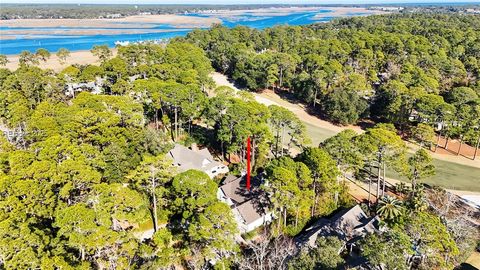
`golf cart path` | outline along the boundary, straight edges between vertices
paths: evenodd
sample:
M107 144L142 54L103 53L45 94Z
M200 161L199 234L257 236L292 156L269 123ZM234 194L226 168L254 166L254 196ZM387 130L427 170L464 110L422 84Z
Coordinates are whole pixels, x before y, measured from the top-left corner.
M358 126L351 125L345 126L338 126L308 113L304 105L290 102L287 100L283 99L271 90L266 90L261 93L256 93L252 92L256 101L267 106L276 105L283 107L291 111L301 120L314 126L336 132L340 132L347 129L351 129L359 133L365 132ZM480 168L480 157L476 161L466 157L449 154L445 154L445 151L438 151L441 153L430 152L430 154L433 158L445 161L473 167ZM217 86L227 86L236 91L242 91L235 86L232 82L228 80L227 76L217 72L213 72L211 77L215 82ZM411 153L421 148L417 145L409 142L406 142ZM459 142L452 140L450 144L454 144Z

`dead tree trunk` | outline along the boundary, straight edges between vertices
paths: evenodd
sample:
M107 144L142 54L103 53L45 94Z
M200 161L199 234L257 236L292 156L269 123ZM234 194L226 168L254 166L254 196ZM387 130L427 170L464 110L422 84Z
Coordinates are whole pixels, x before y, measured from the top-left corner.
M441 136L441 132L439 131L437 138L436 144L434 152L437 152L438 146L439 148L439 143Z
M460 139L460 144L458 150L456 154L457 156L460 155L461 150L463 142L463 135L461 135L459 141Z
M155 192L156 186L156 182L154 170L155 169L151 168L151 186L152 184L151 189L153 204L153 215L154 227L154 231L157 232L158 230L157 208L156 194Z
M177 140L178 136L178 110L176 106L175 107L175 111L174 109L175 117L174 115L175 119L175 141Z
M384 160L383 165L383 182L382 193L382 197L386 196L385 195L386 177L386 164Z
M313 185L314 194L315 192L314 204L311 211L311 217L313 217L315 213L316 209L317 201L318 201L318 197L316 188L317 182L317 178L315 175Z
M378 162L377 171L377 182L376 197L376 201L378 202L380 191L380 187L381 183L380 185L381 177L381 163L379 158Z
M371 192L372 176L372 168L370 164L369 169L369 174L368 178L369 182L368 193L368 206L370 210L371 204Z
M473 160L475 160L477 155L477 153L480 143L480 134L479 137L478 137L475 149Z
M283 81L283 68L280 69L279 86L281 90L282 87Z

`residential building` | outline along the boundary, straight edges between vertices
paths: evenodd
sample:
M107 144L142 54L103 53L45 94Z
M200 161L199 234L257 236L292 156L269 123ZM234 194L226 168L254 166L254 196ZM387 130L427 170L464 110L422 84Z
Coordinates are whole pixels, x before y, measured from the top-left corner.
M202 171L206 173L212 179L219 175L228 173L229 171L228 167L224 164L215 160L211 154L206 148L198 150L194 146L195 151L184 146L179 144L175 144L174 148L168 152L168 156L173 160L173 164L178 167L180 172L183 172L192 169Z
M8 128L7 126L0 123L0 132L4 133L5 136L9 142L13 144L17 144L24 141L24 137L25 133L23 129L19 127L15 128Z
M87 91L93 94L99 94L103 93L103 89L104 79L100 78L97 78L96 81L89 82L85 83L68 83L66 84L65 95L68 96L73 97L75 96L75 92L80 92Z
M230 175L223 181L223 185L219 187L217 194L218 199L226 203L231 207L238 225L239 231L242 233L246 233L271 222L273 218L273 213L269 209L270 204L266 193L260 189L260 180L256 177L252 178L250 191L246 189L246 176L237 177Z
M332 218L328 219L321 218L310 227L296 239L297 245L302 246L307 245L311 247L315 247L316 241L319 236L336 236L345 242L345 247L352 248L358 240L363 238L367 234L377 232L379 229L379 219L376 217L371 218L366 215L359 205L357 205L349 209L344 210L334 215Z

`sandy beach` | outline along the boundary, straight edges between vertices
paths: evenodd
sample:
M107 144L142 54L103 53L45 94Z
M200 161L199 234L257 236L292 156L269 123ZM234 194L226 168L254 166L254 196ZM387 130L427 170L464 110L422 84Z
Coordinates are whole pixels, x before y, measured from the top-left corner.
M360 14L371 15L384 14L388 12L377 10L370 10L365 8L355 7L289 7L287 8L265 8L249 10L223 10L215 11L203 12L204 14L209 15L216 17L223 18L233 18L237 16L241 16L247 14L258 16L282 16L287 15L293 13L308 12L324 10L328 10L330 12L321 13L315 16L315 19L320 19L326 17L330 17L335 16L339 17L346 16L350 16L353 14Z
M23 27L34 28L57 27L86 28L143 28L147 29L156 27L159 24L165 24L180 28L208 27L215 23L222 23L218 18L199 17L165 14L163 15L155 15L133 16L116 19L53 19L49 20L45 19L26 19L4 20L1 21L1 25L5 27Z
M267 8L235 10L217 10L203 11L199 16L192 14L193 16L168 14L156 15L140 15L114 19L24 19L0 20L0 41L6 42L4 48L0 51L4 54L11 55L19 53L23 50L34 50L43 46L50 50L57 50L62 47L74 50L87 50L96 43L113 45L114 41L123 40L123 35L129 35L124 39L132 41L147 39L160 39L166 37L182 35L186 32L196 28L207 28L216 23L224 23L230 26L238 24L261 28L270 27L280 23L296 25L327 21L334 17L364 16L374 14L383 14L383 11L354 7L298 7L276 8ZM62 43L69 44L76 44L76 39L83 39L80 47L72 46L62 46ZM14 68L16 64L11 64L8 66ZM12 59L12 63L16 63L15 59ZM148 34L147 38L141 37ZM81 60L86 63L89 60ZM51 66L48 62L45 66Z
M44 30L37 29L29 30L10 30L2 31L2 39L16 39L19 34L21 39L32 39L39 35L58 36L71 36L94 35L108 35L131 34L158 33L174 32L179 30L171 29L111 29L83 29L66 29Z
M365 8L345 7L291 7L289 8L264 8L248 10L215 10L200 12L210 17L204 17L177 15L170 14L154 15L141 15L115 19L91 19L87 20L77 19L54 19L50 20L42 19L26 19L4 20L0 21L3 27L50 28L61 27L78 29L78 31L90 31L88 28L136 29L150 29L163 24L176 28L189 28L208 27L215 23L221 23L221 18L226 18L233 19L236 17L247 15L261 16L282 16L294 13L308 12L324 10L330 11L319 14L314 18L319 19L325 17L340 16L350 16L353 14L363 14L367 15L378 14L383 14L387 12L376 10L369 10ZM26 30L20 29L12 29L1 32L6 34L12 31L25 31L21 34L27 33L31 29ZM72 29L59 29L67 31ZM90 29L93 31L98 31L98 29Z
M40 63L39 67L45 69L51 69L58 72L70 65L79 64L79 65L94 64L98 65L100 64L97 57L93 56L90 51L74 51L76 52L71 52L71 56L67 60L67 64L61 65L58 58L53 52L49 59L45 62ZM11 70L17 69L19 65L19 58L17 54L13 56L8 56L9 63L5 67ZM117 51L116 49L111 49L114 56L116 55Z
M256 101L267 106L274 105L280 106L288 109L293 112L301 119L305 122L309 123L313 125L327 129L336 132L340 132L346 129L353 129L358 133L362 133L364 132L360 127L351 125L349 126L338 126L314 116L307 113L304 105L300 104L294 104L284 99L283 99L271 90L265 90L260 93L256 93L252 92L254 96ZM211 73L211 77L215 82L217 86L227 86L231 88L236 92L241 91L231 82L230 82L226 76L218 72Z
M379 10L371 10L364 8L342 7L338 7L334 8L331 8L333 9L327 8L333 12L317 14L314 18L317 19L321 19L327 17L337 17L358 16L379 15L386 14L390 13L385 11Z

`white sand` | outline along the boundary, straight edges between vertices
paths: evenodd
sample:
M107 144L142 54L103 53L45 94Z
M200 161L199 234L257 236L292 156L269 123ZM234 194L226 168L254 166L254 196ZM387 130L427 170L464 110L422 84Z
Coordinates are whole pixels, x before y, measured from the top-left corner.
M281 16L290 14L294 13L305 12L317 11L324 10L329 10L330 12L318 14L316 18L336 16L345 16L349 14L356 13L381 14L384 14L388 12L377 10L369 10L365 8L353 7L293 7L277 8L274 7L270 8L263 8L248 10L249 9L239 10L226 10L210 11L206 11L200 12L204 14L211 15L222 17L230 17L241 16L245 14L252 14L258 16Z
M28 39L38 35L46 35L50 36L54 35L67 36L97 35L107 35L130 34L158 33L165 32L173 32L179 30L173 29L81 29L83 28L75 29L63 29L59 28L54 30L31 29L27 30L6 30L1 32L2 36L0 38L3 39L15 39L15 35L27 35L22 37L22 39Z
M305 107L301 104L297 104L291 103L283 99L272 91L267 90L262 93L253 93L254 96L257 102L264 104L267 106L272 105L277 105L285 108L291 111L299 117L303 121L318 127L330 130L337 132L347 129L352 129L359 133L363 133L364 132L360 127L356 126L337 126L327 121L319 119L318 117L310 115L306 112ZM218 86L228 86L236 91L240 91L240 89L236 88L233 84L229 82L227 76L217 72L211 74L212 78Z
M83 65L90 64L94 64L98 65L99 63L98 58L92 55L90 51L76 51L71 53L71 57L67 58L67 62L64 66L58 61L58 57L53 52L50 58L45 62L43 62L38 66L44 69L51 69L58 72L70 65L77 64ZM19 65L19 59L18 54L14 56L8 56L9 63L6 66L7 69L13 70L17 69ZM111 49L114 56L116 55L116 49Z
M333 16L340 17L355 13L378 14L383 14L388 12L376 10L369 10L364 8L346 7L291 7L289 8L266 8L247 10L230 10L208 11L201 12L211 17L199 17L168 14L156 15L144 15L132 16L116 19L23 19L5 20L1 21L2 26L11 27L23 27L34 28L55 27L78 28L73 30L58 29L53 32L49 31L48 34L64 34L68 31L73 35L81 35L104 34L105 30L93 29L81 29L84 28L129 28L150 29L159 24L167 24L177 28L189 28L208 27L215 23L221 23L220 18L233 18L249 14L257 16L281 16L301 12L327 10L332 12L322 13L315 16L315 19L319 19ZM25 30L20 29L16 30L9 30L1 31L2 35L11 35L20 34L24 35L39 34L40 29ZM127 33L129 29L110 30L115 34ZM5 39L12 38L7 36Z
M354 15L353 16L357 16L376 15L385 14L389 13L389 12L378 10L370 10L365 8L343 7L337 7L333 8L326 8L324 9L332 10L332 12L326 13L320 13L315 16L314 19L320 19L326 17L340 17L351 16L353 15L352 14L363 13L362 15Z
M34 19L18 19L1 21L3 26L14 27L64 27L73 27L77 28L86 27L111 28L143 28L147 29L157 26L154 24L168 24L177 27L207 27L215 23L222 23L218 18L211 18L175 15L166 14L164 15L156 15L134 16L116 19Z
M282 98L270 90L268 90L261 93L254 93L255 98L258 102L268 106L273 104L281 106L288 109L293 112L303 121L318 127L336 132L340 132L346 129L350 129L354 130L358 133L363 133L364 131L358 126L351 125L347 126L338 126L307 113L306 108L301 104L292 103ZM430 154L433 158L445 161L473 167L480 168L480 158L473 160L460 156L443 154L430 152ZM218 86L228 86L238 91L239 89L235 88L235 86L229 82L225 75L218 73L213 73L212 77ZM418 150L419 146L408 142L406 142L410 153L412 153Z

